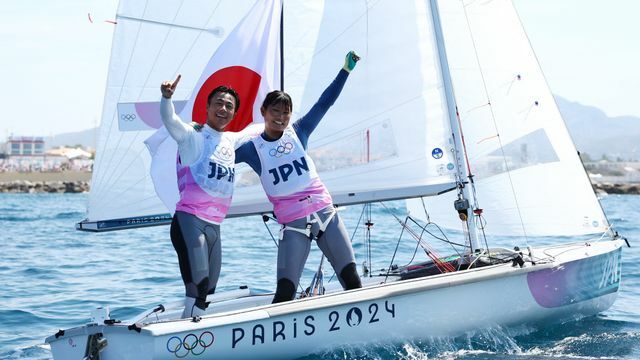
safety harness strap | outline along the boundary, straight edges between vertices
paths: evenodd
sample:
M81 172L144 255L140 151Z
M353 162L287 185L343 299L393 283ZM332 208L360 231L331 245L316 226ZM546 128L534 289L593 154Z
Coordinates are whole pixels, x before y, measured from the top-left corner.
M284 233L284 231L288 230L297 232L303 234L311 239L313 239L311 232L312 224L317 223L319 227L319 231L315 239L320 238L325 231L330 222L336 214L336 210L332 207L328 217L323 222L318 212L314 212L306 216L306 224L305 228L301 228L295 227L288 225L282 225L280 232L280 240L282 240Z

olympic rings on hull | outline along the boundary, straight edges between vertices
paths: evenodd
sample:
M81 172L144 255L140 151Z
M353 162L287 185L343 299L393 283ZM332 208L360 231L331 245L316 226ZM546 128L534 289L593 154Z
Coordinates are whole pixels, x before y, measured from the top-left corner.
M200 336L190 333L181 338L177 336L173 336L168 339L166 345L167 351L174 354L178 358L183 358L190 354L197 356L202 354L208 348L214 344L215 337L211 331L204 331Z

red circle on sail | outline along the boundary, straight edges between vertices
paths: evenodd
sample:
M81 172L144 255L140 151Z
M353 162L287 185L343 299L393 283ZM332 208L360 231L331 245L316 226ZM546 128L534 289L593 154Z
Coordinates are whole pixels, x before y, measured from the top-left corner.
M223 85L233 88L238 93L240 100L240 108L231 122L225 129L225 131L240 131L253 121L253 105L257 96L261 78L259 74L252 70L242 66L232 66L220 69L207 78L198 92L195 99L192 114L193 121L203 124L206 123L207 115L206 111L208 96L211 91L217 87Z

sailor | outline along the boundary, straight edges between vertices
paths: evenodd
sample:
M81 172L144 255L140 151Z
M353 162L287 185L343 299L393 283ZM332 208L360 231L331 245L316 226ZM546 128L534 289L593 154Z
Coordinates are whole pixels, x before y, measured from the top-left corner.
M294 300L297 286L310 250L311 242L314 238L334 269L342 286L346 290L361 287L361 281L356 269L354 253L345 228L333 205L331 196L319 177L314 164L306 150L309 137L320 121L338 97L349 75L359 58L352 50L347 54L344 65L334 80L322 94L316 104L303 117L291 124L292 101L289 95L282 91L273 91L266 96L261 108L261 113L264 118L264 132L238 148L236 152L236 162L246 162L259 176L264 190L273 206L276 218L282 226L278 247L277 272L277 285L273 303Z
M170 229L171 240L178 257L179 265L186 292L185 307L182 318L203 315L207 307L206 296L214 293L221 269L221 249L220 226L226 215L231 202L235 175L234 171L235 149L242 141L244 134L224 132L225 127L231 122L239 108L240 102L236 91L228 87L220 86L211 91L208 97L206 112L207 118L204 126L193 126L183 122L176 114L171 98L181 77L179 74L175 81L164 81L161 86L162 99L160 105L161 118L170 135L178 143L177 173L180 198L177 204Z

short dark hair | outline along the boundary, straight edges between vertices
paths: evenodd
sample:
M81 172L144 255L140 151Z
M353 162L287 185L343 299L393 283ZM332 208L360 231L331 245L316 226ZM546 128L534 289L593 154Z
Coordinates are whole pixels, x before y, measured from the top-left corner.
M213 97L218 93L226 93L232 96L235 100L235 108L234 112L238 111L240 107L240 101L239 96L236 91L232 88L227 86L222 85L217 87L210 92L208 96L207 105L210 105L210 102Z
M286 106L291 112L293 109L291 97L283 91L275 90L269 93L268 93L263 102L262 107L266 109L269 107L267 106L282 104Z

